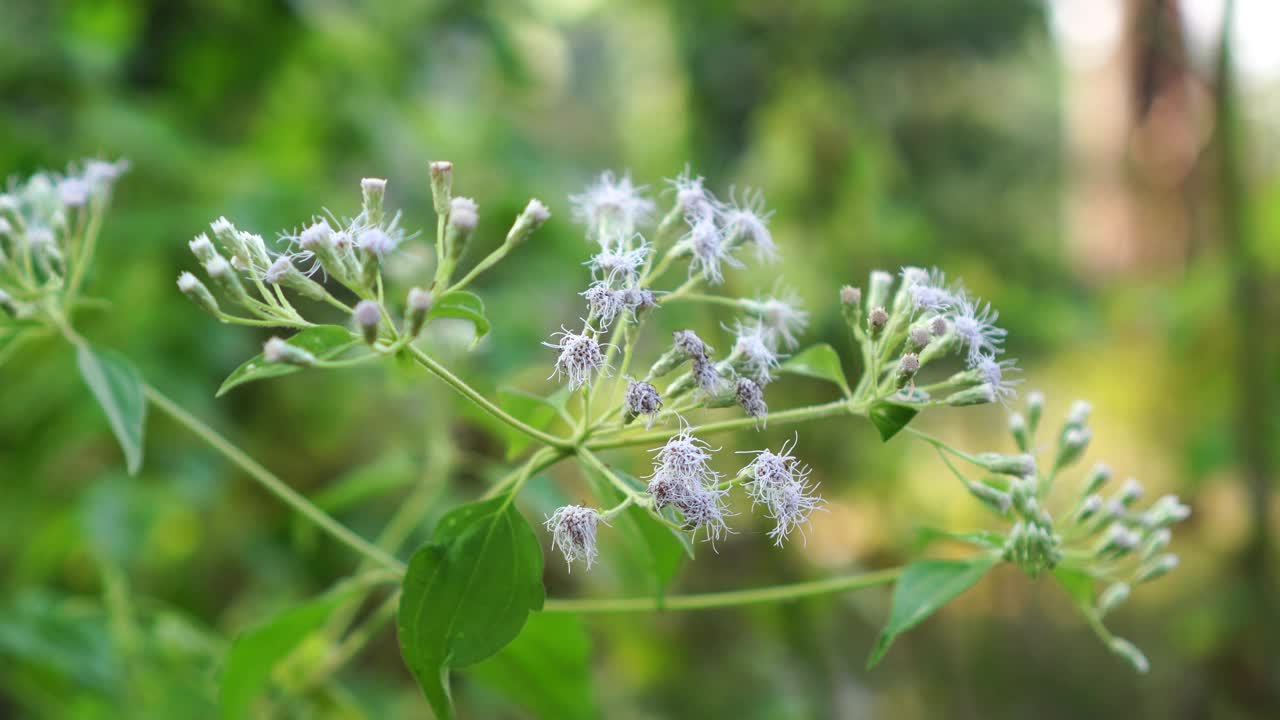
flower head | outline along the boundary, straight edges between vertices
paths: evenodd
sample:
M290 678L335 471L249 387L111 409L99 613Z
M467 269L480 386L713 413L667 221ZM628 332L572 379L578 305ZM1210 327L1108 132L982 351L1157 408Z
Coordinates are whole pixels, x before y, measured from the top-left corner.
M677 204L681 209L688 224L692 225L703 219L709 219L715 214L718 204L716 200L704 186L704 179L701 175L694 177L691 170L687 165L685 169L677 178L667 180L674 188L676 194Z
M779 356L775 349L776 339L774 333L770 332L758 318L752 323L737 322L734 329L736 335L734 352L741 357L742 366L760 386L767 384L773 379L771 372L779 366Z
M606 281L595 281L584 291L580 295L586 299L591 317L599 320L601 329L607 329L625 308L624 297L624 291L611 289Z
M768 222L773 213L764 210L764 198L762 192L747 189L742 194L740 199L734 198L732 192L730 205L722 211L722 221L729 237L736 239L740 238L754 245L758 262L775 262L778 258L776 246L768 227Z
M800 308L798 295L793 291L781 291L761 300L747 302L744 307L759 319L765 328L777 338L788 348L795 348L798 344L797 334L807 328L809 323L809 314Z
M944 273L936 268L928 272L908 273L905 267L903 273L903 282L908 284L907 289L914 312L940 312L946 310L956 303L957 299L955 295L948 287Z
M982 304L977 300L963 296L958 298L953 309L954 315L952 322L956 335L967 347L967 357L970 362L975 362L982 353L996 354L1002 351L1001 345L1008 331L994 325L998 318L998 313L988 303Z
M711 348L703 341L691 330L686 330L673 331L673 348L678 352L688 358L704 357L709 354Z
M694 382L697 388L708 397L716 397L722 394L726 390L727 379L722 375L717 364L705 355L692 357L692 374Z
M559 338L557 343L544 342L543 345L560 351L552 376L557 378L563 374L568 378L570 391L591 383L592 372L606 372L605 358L599 342L589 333L575 333L562 326L562 331L554 334L552 338Z
M809 482L810 468L800 462L789 453L795 444L794 440L782 446L778 454L767 449L758 452L756 458L741 472L751 480L744 485L754 505L764 505L767 509L768 516L775 521L775 527L769 534L777 545L782 545L792 532L804 524L815 509L819 508L825 501L815 493L816 486Z
M355 235L355 243L364 251L383 259L399 245L399 239L396 234L388 232L382 228L377 226L364 229Z
M577 505L570 505L559 508L546 520L545 526L553 535L553 549L560 549L571 571L573 561L583 559L589 571L598 554L596 543L597 524L603 520L597 510Z
M1014 359L998 360L990 353L982 353L970 361L970 367L977 371L982 381L990 385L994 392L997 400L1007 406L1009 400L1016 398L1015 386L1021 383L1022 379L1012 379L1006 376L1019 370Z
M655 208L655 204L640 193L644 188L635 186L628 173L619 178L611 172L605 172L582 193L570 196L575 221L585 224L590 235L603 245L616 235L628 236L633 233L637 225L646 220Z
M637 280L641 269L647 260L650 247L642 241L637 248L632 249L605 247L584 264L591 266L593 278L598 278L611 285L615 282L631 284Z
M763 419L768 413L768 409L761 386L750 378L742 377L735 382L735 399L748 415L759 420Z
M662 399L655 386L647 382L630 379L624 394L624 405L627 413L632 416L647 415L647 427L651 427L654 420L663 407Z
M742 267L742 263L732 256L731 247L723 227L719 226L713 217L698 218L684 239L693 255L689 268L690 276L700 273L709 284L719 284L723 282L722 263L735 267Z
M718 480L719 474L709 469L708 463L712 456L710 446L705 442L693 436L689 427L685 426L675 435L668 439L662 447L655 449L654 473L651 477L665 476L689 487L713 484Z

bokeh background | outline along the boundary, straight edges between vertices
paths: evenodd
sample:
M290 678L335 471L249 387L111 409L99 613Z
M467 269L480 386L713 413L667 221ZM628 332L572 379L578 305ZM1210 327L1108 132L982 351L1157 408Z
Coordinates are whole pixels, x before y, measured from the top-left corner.
M547 202L556 217L518 256L480 281L496 329L472 352L456 333L431 339L478 386L550 390L545 335L577 314L587 251L566 199L601 169L627 170L656 190L688 162L722 193L732 185L764 187L785 258L780 270L813 314L810 338L845 348L835 291L877 268L936 264L997 305L1030 388L1044 389L1051 421L1079 396L1095 401L1093 459L1144 481L1151 496L1176 491L1195 509L1173 541L1183 567L1139 591L1109 622L1152 658L1152 673L1139 677L1098 643L1058 588L1005 567L900 642L873 673L862 666L888 608L884 591L717 613L589 619L593 694L580 704L585 717L1235 718L1280 716L1280 596L1276 596L1276 502L1280 152L1280 5L1271 0L832 0L442 1L8 0L0 4L0 173L22 175L87 155L129 158L89 290L112 304L77 318L84 335L128 354L154 383L369 536L416 485L439 489L419 539L445 507L475 495L505 466L501 435L428 377L394 368L302 374L212 398L223 376L258 349L264 334L218 325L175 291L176 273L194 267L185 242L220 214L265 235L300 224L323 207L353 212L361 176L385 176L410 225L432 227L426 162L454 160L456 190L481 202L480 256L532 194ZM67 348L51 341L30 346L0 369L0 717L22 718L213 717L221 656L234 633L349 574L355 562L163 417L151 418L146 469L131 479ZM904 437L882 446L869 424L843 420L801 426L801 448L832 505L814 520L807 543L771 549L759 523L740 517L738 535L681 570L678 591L744 587L898 563L919 554L918 527L981 528L990 522L924 447ZM275 717L427 717L389 630L338 677L346 703L319 695L273 705ZM999 408L932 413L922 424L966 448L1009 448ZM548 560L547 584L552 595L619 594L631 588L605 530L601 568L587 578ZM464 671L454 687L466 717L527 717L529 712ZM534 482L522 508L531 519L586 490L573 471L562 468ZM793 379L769 388L773 408L827 399L829 387ZM125 589L141 629L125 638L103 608L109 588ZM747 295L772 286L776 268L734 272L727 289ZM781 442L790 428L723 439L730 450ZM716 332L718 318L683 310L665 319Z

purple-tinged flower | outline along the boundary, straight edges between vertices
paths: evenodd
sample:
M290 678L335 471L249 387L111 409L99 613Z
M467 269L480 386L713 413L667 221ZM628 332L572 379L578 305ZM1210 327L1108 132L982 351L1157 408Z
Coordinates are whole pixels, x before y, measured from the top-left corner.
M630 379L624 394L624 406L627 413L632 416L647 416L647 427L651 427L654 420L663 407L663 401L656 387L648 382Z
M642 241L639 246L633 249L614 248L608 247L604 248L584 264L591 266L593 278L602 280L611 285L616 282L626 285L634 283L639 277L640 272L648 258L650 246Z
M749 416L761 420L767 416L768 409L761 386L750 378L742 377L735 382L735 398L737 402Z
M722 227L718 225L712 217L698 218L684 239L693 256L689 268L690 276L700 273L705 281L714 285L723 283L722 263L734 267L744 267L731 253L732 249Z
M798 344L797 335L809 326L809 314L800 308L798 295L793 291L785 290L777 292L774 296L758 300L745 302L744 307L752 314L759 318L765 328L775 336L786 348L795 348Z
M1019 370L1014 359L996 360L995 356L989 353L981 353L976 359L971 360L970 367L978 372L982 381L990 385L998 401L1007 407L1010 400L1016 398L1015 386L1021 383L1023 379L1010 379L1008 375Z
M586 569L590 570L598 554L596 543L597 525L603 520L597 510L577 505L570 505L559 508L546 520L545 526L553 535L553 549L559 549L565 558L570 571L575 560L581 559L585 561Z
M638 225L646 220L655 208L655 204L640 193L645 188L635 186L628 173L619 178L611 172L605 172L590 186L583 193L570 196L574 220L587 226L589 235L603 244L615 235L630 236Z
M778 454L767 449L758 452L756 457L741 473L750 479L744 486L754 505L764 505L767 509L767 515L775 521L775 527L769 534L780 547L795 529L800 529L814 511L826 502L815 493L817 485L809 483L810 468L799 462L790 452L796 444L793 440L783 446Z
M687 223L691 226L704 219L709 219L713 217L718 207L718 202L704 186L704 178L700 176L693 176L692 171L686 166L685 170L677 177L666 181L674 187L676 194L677 204L682 211Z
M596 372L607 373L604 356L600 344L589 332L575 333L562 326L562 332L553 334L553 338L559 338L556 343L543 342L543 345L560 351L551 377L558 378L562 375L567 376L570 391L590 384L592 374Z
M736 335L734 351L741 359L742 366L760 386L764 386L773 380L772 371L778 367L780 359L775 347L776 343L775 335L767 329L758 318L751 324L736 321L734 331Z
M956 335L967 347L967 359L974 363L982 353L997 354L1003 351L1001 345L1008 332L994 324L998 319L998 312L993 309L989 303L983 304L978 300L963 296L958 298L953 310L954 314L952 322Z
M776 246L767 224L773 212L764 210L765 201L762 192L745 189L740 199L734 198L731 191L731 202L721 213L727 236L732 239L741 239L754 245L758 262L776 262L778 258Z

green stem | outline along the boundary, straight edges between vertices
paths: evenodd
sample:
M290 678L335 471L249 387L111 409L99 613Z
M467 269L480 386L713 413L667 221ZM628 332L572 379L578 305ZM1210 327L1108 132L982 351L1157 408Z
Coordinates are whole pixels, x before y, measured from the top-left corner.
M902 566L887 569L806 582L744 590L672 596L601 599L547 599L543 608L543 612L584 614L617 613L636 613L712 609L778 602L858 590L894 582L902 572Z
M144 392L151 403L237 466L266 489L341 543L361 555L400 573L404 571L403 563L358 535L316 506L215 431L150 385L144 385Z
M809 406L768 414L763 420L767 423L783 423L798 422L846 414L858 415L866 411L863 406L842 399L819 405ZM586 444L586 448L595 450L624 447L662 441L670 437L671 433L665 430L659 430L635 434L608 434ZM700 434L707 434L735 430L755 426L758 422L755 418L745 417L696 426L693 430Z
M491 415L546 445L562 449L569 449L573 446L570 441L539 430L517 419L490 401L416 346L410 345L406 348L417 362L439 377L461 394L474 402Z

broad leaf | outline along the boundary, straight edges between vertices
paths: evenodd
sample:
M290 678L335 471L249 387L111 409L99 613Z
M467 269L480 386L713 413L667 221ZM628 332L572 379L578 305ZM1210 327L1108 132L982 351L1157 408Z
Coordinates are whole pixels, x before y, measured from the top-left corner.
M481 298L469 292L459 290L446 293L434 299L431 309L428 313L428 319L437 318L457 318L472 321L477 341L489 332L490 324L486 316L484 303Z
M916 416L918 411L911 407L882 401L872 406L869 411L868 416L880 433L882 440L887 442L912 420Z
M826 343L820 343L809 347L782 363L778 368L782 372L826 380L836 384L848 394L849 390L840 359L836 350Z
M531 611L541 609L544 598L541 549L533 530L505 494L492 499L460 506L446 514L437 525L431 542L419 548L412 557L404 579L398 617L398 634L402 655L438 717L454 717L447 679L449 667L464 667L488 658L516 638Z
M306 350L322 361L331 359L359 343L358 339L344 327L328 325L304 329L286 340L287 344ZM260 353L242 364L227 377L217 391L216 396L220 397L232 389L249 382L288 375L301 371L301 367L284 363L267 363Z
M328 593L285 611L263 624L242 634L235 639L229 652L221 680L221 717L225 720L232 720L245 717L253 701L268 684L273 668L299 646L306 637L323 626L335 609L347 599L356 588L350 585L342 585Z
M868 660L867 668L874 667L883 657L896 637L915 626L979 581L997 563L997 558L983 555L966 560L924 560L910 564L897 581L893 594L890 616Z
M510 387L500 387L497 392L499 405L512 416L539 430L547 428L553 421L563 407L569 393L559 391L548 397L543 397ZM502 422L500 427L507 438L507 459L514 458L533 441L528 435Z
M141 378L137 371L127 359L115 352L95 349L86 344L79 344L77 348L77 362L82 376L105 413L112 431L125 454L128 471L135 475L141 466L143 455L143 438L146 410L146 401Z
M597 716L590 675L590 640L580 618L570 614L532 613L520 635L497 655L470 668L467 674L481 684L489 687L528 709L537 717L546 719L588 720Z
M656 519L648 510L633 505L609 520L613 528L624 536L624 542L617 543L618 551L624 554L637 569L650 577L654 594L660 597L678 572L686 555L691 558L695 555L692 543L687 535L676 531ZM623 501L624 494L605 478L592 471L590 476L595 494L604 506L615 506ZM636 479L614 468L614 473L637 488L644 487Z

